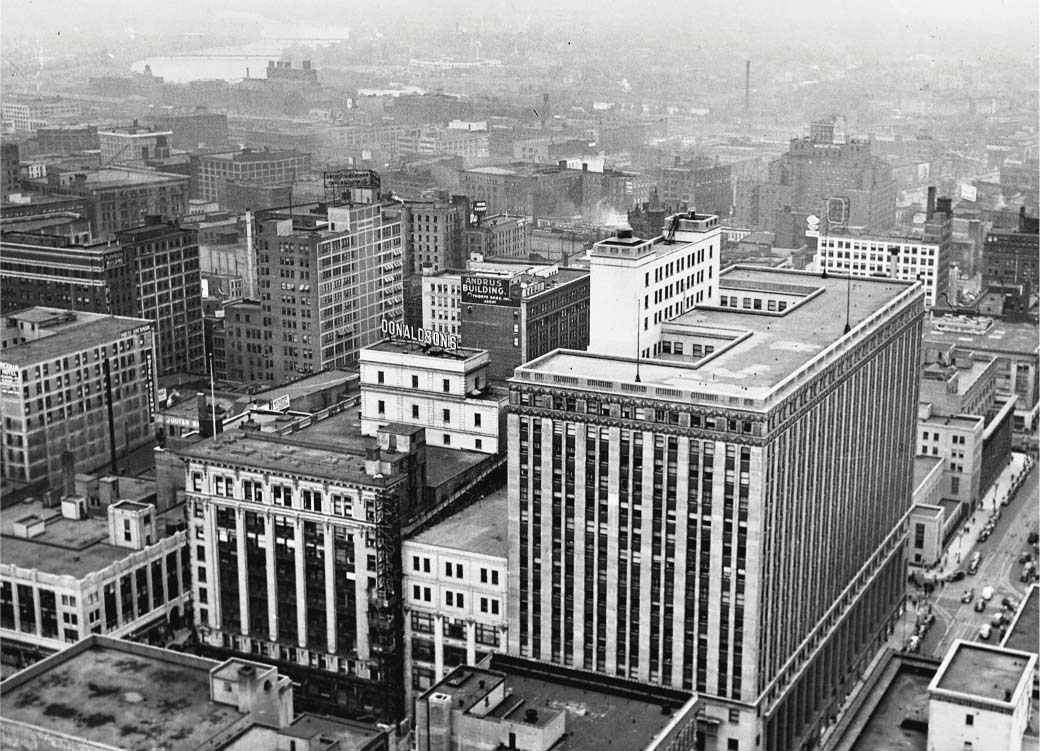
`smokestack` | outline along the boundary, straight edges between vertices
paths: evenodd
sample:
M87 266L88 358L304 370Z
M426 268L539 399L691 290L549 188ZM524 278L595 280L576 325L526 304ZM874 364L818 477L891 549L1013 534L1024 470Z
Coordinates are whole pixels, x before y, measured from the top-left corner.
M745 108L744 106L745 113L749 112L750 104L750 75L751 61L746 59L745 74Z
M926 219L930 220L935 210L936 198L936 186L929 186L927 192Z
M105 393L108 425L111 471L112 475L118 475L114 417L112 387L111 372L111 368L108 354L105 352L103 362L103 378Z

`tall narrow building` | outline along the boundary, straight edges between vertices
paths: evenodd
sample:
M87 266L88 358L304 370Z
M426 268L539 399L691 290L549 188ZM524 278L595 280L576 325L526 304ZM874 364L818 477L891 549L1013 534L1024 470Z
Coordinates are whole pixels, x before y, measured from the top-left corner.
M361 349L382 340L382 320L400 322L403 316L403 249L400 217L391 217L382 204L346 203L339 205L314 204L262 212L257 215L255 241L257 284L265 339L260 343L259 365L251 371L254 378L278 383L289 381L303 374L356 364ZM234 349L239 344L229 331L228 345Z
M521 366L511 381L508 424L509 504L509 652L525 657L697 692L718 735L717 748L794 750L818 736L892 626L904 592L906 518L910 505L924 296L920 284L878 279L823 278L804 272L733 266L718 279L718 295L738 303L724 308L703 304L660 327L653 361L561 349Z

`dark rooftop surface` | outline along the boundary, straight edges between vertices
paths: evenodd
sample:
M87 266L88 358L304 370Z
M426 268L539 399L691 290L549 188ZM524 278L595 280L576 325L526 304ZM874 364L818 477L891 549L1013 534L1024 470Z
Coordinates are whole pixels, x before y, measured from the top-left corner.
M526 702L510 715L522 718L524 710L545 708L566 711L566 735L552 751L599 751L605 749L627 751L646 747L654 736L662 731L673 718L672 714L664 715L658 703L614 695L596 690L507 673L506 686L513 691L512 698L522 696Z
M1040 585L1032 585L1023 603L1021 603L1019 609L1002 645L1007 648L1034 653L1038 653L1038 639L1040 639Z
M252 467L262 471L307 475L336 481L355 482L376 485L382 484L380 479L366 476L363 449L369 439L364 438L357 432L355 440L349 435L337 435L330 425L324 432L312 433L310 427L286 438L252 431L235 430L226 432L183 449L177 452L186 457ZM330 418L315 424L319 426L334 420Z
M367 350L403 354L464 362L487 354L487 350L461 347L454 350L449 350L438 347L432 347L405 339L385 339L362 350L362 355Z
M86 186L94 188L102 188L132 185L137 186L176 182L187 182L190 178L186 175L174 174L142 169L138 170L134 169L114 167L101 167L103 168L82 171L81 173L86 175ZM70 185L66 189L74 187Z
M51 334L38 339L10 346L0 351L0 360L14 364L19 367L52 359L114 341L123 333L150 324L149 320L76 312L74 321L43 328ZM40 309L36 307L29 312L29 319L38 314ZM53 313L58 311L49 308L44 310ZM22 317L21 312L13 317Z
M503 487L494 491L489 495L436 524L412 538L413 542L505 558L507 554L508 500L507 488Z
M937 689L970 695L1001 702L1007 701L1006 692L1015 693L1029 662L1025 656L1005 651L999 648L988 647L968 642L960 642L951 648L956 650L944 669L940 668L936 684Z
M887 687L880 701L874 708L858 736L850 747L851 751L925 751L927 744L927 732L912 721L928 722L928 685L932 677L932 673L902 665ZM911 722L905 723L908 718Z
M167 660L104 647L93 646L73 655L39 675L3 692L4 717L92 742L120 748L147 751L159 749L192 751L203 746L207 740L244 717L235 707L211 702L207 661L181 656Z
M5 508L0 518L0 562L26 569L36 569L50 574L80 578L130 556L135 550L109 545L107 517L88 517L79 521L62 517L60 508L44 508L40 500ZM45 532L31 539L15 537L13 533L13 523L29 515L34 515L46 521ZM156 532L161 539L164 535L166 521L180 521L184 506L176 506L156 516Z
M778 293L791 285L820 291L812 297L804 297L782 314L731 308L697 308L665 324L663 338L672 332L679 336L686 326L693 333L711 333L729 340L713 355L697 362L662 359L643 360L640 367L641 384L711 394L766 399L784 379L803 369L813 358L844 337L847 287L851 287L850 323L853 329L899 297L910 293L911 283L871 278L855 278L849 283L845 277L827 277L795 271L736 266L725 270L718 281L723 294L733 281L741 289L754 288ZM635 360L560 349L517 368L518 375L526 371L600 379L619 383L635 383Z
M288 394L291 400L328 388L340 385L346 385L358 380L359 376L356 372L339 370L328 370L293 382L279 387L256 393L251 398L258 401L277 398Z

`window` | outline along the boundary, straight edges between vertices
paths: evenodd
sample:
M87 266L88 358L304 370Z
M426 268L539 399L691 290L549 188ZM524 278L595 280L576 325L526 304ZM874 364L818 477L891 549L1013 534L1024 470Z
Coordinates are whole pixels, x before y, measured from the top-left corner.
M971 714L967 714L965 717L965 721L966 725L972 726L974 723L974 716Z
M417 572L421 570L420 565L420 556L412 556L412 570Z
M451 414L449 409L442 409L442 421L445 423L450 423L451 419Z
M477 450L482 450L482 439L475 439L475 444L474 448Z
M450 578L453 574L453 565L449 562L445 562L444 566L445 568L445 576Z
M442 388L443 392L447 393L450 392L450 381L447 379L443 379L442 382Z
M447 446L451 444L451 438L449 434L443 434L443 445Z
M411 414L413 419L419 419L419 405L412 405L411 410Z
M727 740L727 751L739 751L739 740L731 738Z
M735 708L730 708L728 711L728 719L730 723L739 723L739 710Z
M379 400L377 404L377 411L379 415L385 415L385 403L383 400Z
M474 427L482 427L482 417L480 413L474 413Z
M455 564L455 577L459 579L463 578L463 564Z
M411 378L411 382L412 388L418 388L419 386L419 377L416 375L412 375Z
M381 371L377 371L377 382L380 384L384 384L385 380L385 376L384 371L380 370Z

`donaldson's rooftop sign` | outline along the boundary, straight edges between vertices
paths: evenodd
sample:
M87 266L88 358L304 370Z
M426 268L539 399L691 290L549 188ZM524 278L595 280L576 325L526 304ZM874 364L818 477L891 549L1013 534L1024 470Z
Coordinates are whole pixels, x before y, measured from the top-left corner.
M382 334L394 339L404 339L421 344L442 348L448 350L457 350L459 346L459 336L422 328L414 327L396 322L383 319L381 323Z

